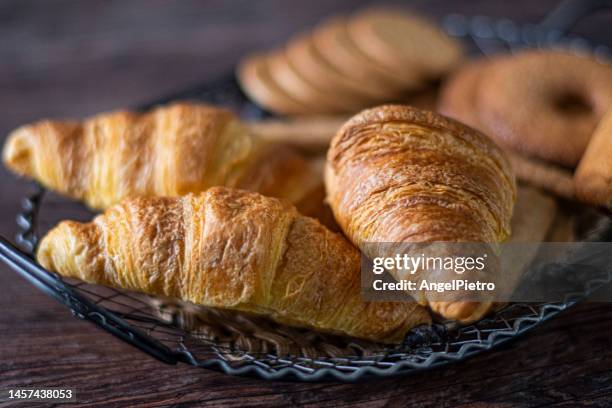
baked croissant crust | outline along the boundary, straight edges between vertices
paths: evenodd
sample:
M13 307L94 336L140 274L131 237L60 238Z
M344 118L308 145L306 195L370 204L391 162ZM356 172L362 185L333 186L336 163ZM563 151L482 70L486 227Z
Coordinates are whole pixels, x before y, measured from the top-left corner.
M41 242L37 255L41 265L64 276L80 279L87 282L177 298L200 305L229 309L263 315L282 323L370 340L391 343L400 342L411 327L430 322L428 312L416 303L362 302L360 294L360 252L340 235L332 233L312 218L300 215L294 207L279 200L255 193L221 187L215 187L199 194L173 198L139 198L123 201L88 223L64 221L48 233Z
M82 122L72 121L43 121L19 128L10 134L4 147L3 158L5 165L18 174L35 179L47 187L72 198L81 200L94 209L105 209L127 197L144 196L179 196L187 193L203 191L212 186L227 186L256 191L266 195L284 198L301 207L303 200L306 207L313 205L309 201L314 192L323 190L322 182L307 160L288 147L264 142L255 136L229 111L205 105L192 103L176 103L144 113L122 111L97 115Z
M463 242L494 244L504 240L510 235L510 222L516 194L515 181L509 165L499 148L484 135L455 121L434 113L400 105L387 105L363 111L352 118L337 132L328 151L325 180L329 203L339 225L350 240L370 257L390 255L376 252L385 250L371 243L408 243ZM418 300L446 318L467 322L479 319L490 309L491 302L478 302L461 300L444 302L430 302L426 295Z

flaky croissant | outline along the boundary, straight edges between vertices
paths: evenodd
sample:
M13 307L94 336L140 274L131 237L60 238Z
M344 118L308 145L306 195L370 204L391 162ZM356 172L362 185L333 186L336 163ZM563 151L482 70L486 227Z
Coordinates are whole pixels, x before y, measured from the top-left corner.
M127 197L142 196L178 196L191 192L201 192L212 186L226 186L246 189L289 200L306 212L310 212L314 200L323 198L322 181L306 160L288 147L264 142L250 133L244 125L229 111L195 103L174 103L143 114L123 111L97 115L82 122L72 121L43 121L19 128L10 134L4 147L3 160L7 167L17 173L37 180L47 187L70 197L82 200L94 209L104 209Z
M197 195L190 194L179 198L140 198L128 200L112 207L89 223L65 221L49 232L41 242L37 255L41 265L64 276L78 278L88 282L177 298L205 306L230 309L263 315L282 323L371 340L392 343L401 341L410 327L430 321L427 311L416 303L362 302L360 295L360 252L339 235L331 232L313 219L299 214L295 208L276 199L245 191L220 187L215 187Z
M382 247L370 243L392 243L471 242L493 244L504 240L510 235L510 222L516 194L515 182L509 164L498 147L484 135L455 121L434 113L398 105L389 105L366 110L351 118L338 132L332 141L327 158L325 180L329 203L340 226L349 239L370 257L385 256ZM426 293L424 298L417 299L446 318L467 322L479 319L491 308L491 301L477 302L458 299L454 301L430 301Z

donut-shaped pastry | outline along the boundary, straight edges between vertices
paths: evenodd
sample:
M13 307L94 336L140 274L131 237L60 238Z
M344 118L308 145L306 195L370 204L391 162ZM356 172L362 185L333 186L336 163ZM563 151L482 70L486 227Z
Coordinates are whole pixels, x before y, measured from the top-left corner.
M480 123L477 95L477 91L482 78L487 76L488 67L495 64L496 58L489 60L482 59L465 64L446 81L443 85L438 102L438 111L447 116L458 120L489 135L490 131ZM519 154L507 148L506 154L518 179L548 191L558 196L570 199L574 199L574 184L571 172L555 164L546 162L540 159Z
M460 121L472 127L483 131L487 133L482 127L478 119L477 102L477 90L484 71L488 65L489 61L484 59L471 62L464 65L449 78L444 84L440 93L438 104L438 111L447 116Z
M612 103L612 68L591 58L558 51L529 51L520 54L501 58L488 67L486 75L482 75L477 91L477 108L480 122L499 143L525 154L570 167L575 167L583 154L590 138L598 123Z

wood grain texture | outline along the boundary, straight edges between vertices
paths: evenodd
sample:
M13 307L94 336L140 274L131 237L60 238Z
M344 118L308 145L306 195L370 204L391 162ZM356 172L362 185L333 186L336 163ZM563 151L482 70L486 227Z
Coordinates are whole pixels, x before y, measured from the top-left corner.
M504 348L454 366L408 377L353 384L307 384L291 382L267 382L252 378L239 378L183 365L168 366L154 360L86 323L73 318L67 310L4 267L0 266L0 388L23 386L69 386L77 388L78 407L95 405L149 407L174 406L339 406L496 407L552 405L570 408L577 405L609 406L612 399L612 306L594 303L581 305ZM289 34L307 27L325 15L371 2L364 0L290 2L279 0L192 1L168 2L162 0L132 1L81 1L75 0L39 1L11 0L0 2L0 139L18 125L45 117L81 117L101 111L128 106L190 84L220 76L232 68L239 56L252 51L281 44ZM409 4L436 19L450 12L512 17L519 21L538 21L557 0L474 1L420 0ZM15 234L14 215L28 186L0 168L0 233L11 238ZM576 30L610 46L610 13L605 13L580 23Z

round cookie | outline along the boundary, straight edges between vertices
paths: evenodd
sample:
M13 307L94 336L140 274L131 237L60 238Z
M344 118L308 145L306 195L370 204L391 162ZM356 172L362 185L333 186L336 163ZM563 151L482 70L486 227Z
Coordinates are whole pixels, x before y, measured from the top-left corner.
M452 70L462 57L463 51L460 43L450 37L435 25L422 18L399 9L385 8L377 8L364 11L353 17L348 27L350 34L354 41L364 53L398 75L402 75L408 80L417 76L424 80L428 80L440 77Z
M244 92L251 98L259 104L269 110L277 113L293 115L300 114L307 114L312 111L306 106L293 98L279 87L270 73L267 59L265 55L251 55L241 61L237 69L237 77Z
M351 101L349 98L342 98L342 95L336 95L331 92L326 92L320 89L302 77L293 66L282 50L268 56L268 62L271 75L279 87L295 99L309 108L314 113L334 113L350 111Z
M409 78L405 75L397 75L364 54L353 41L348 30L348 19L343 17L337 17L327 21L315 29L312 38L317 51L332 65L341 73L358 81L365 81L376 82L381 88L386 90L390 95L397 94L401 90L410 90L418 88L422 85L422 81L416 76Z
M502 144L520 152L569 167L575 167L583 154L594 130L612 102L612 67L599 63L592 58L556 51L528 51L512 56L502 57L487 69L487 75L482 75L477 91L477 104L479 119L493 137Z
M314 44L310 36L303 36L292 39L286 48L287 56L293 66L298 70L299 74L307 80L333 92L338 92L345 95L350 95L355 102L361 107L366 106L378 101L386 99L389 96L385 90L381 90L376 84L368 82L360 82L346 76L340 72L322 56L314 46Z

